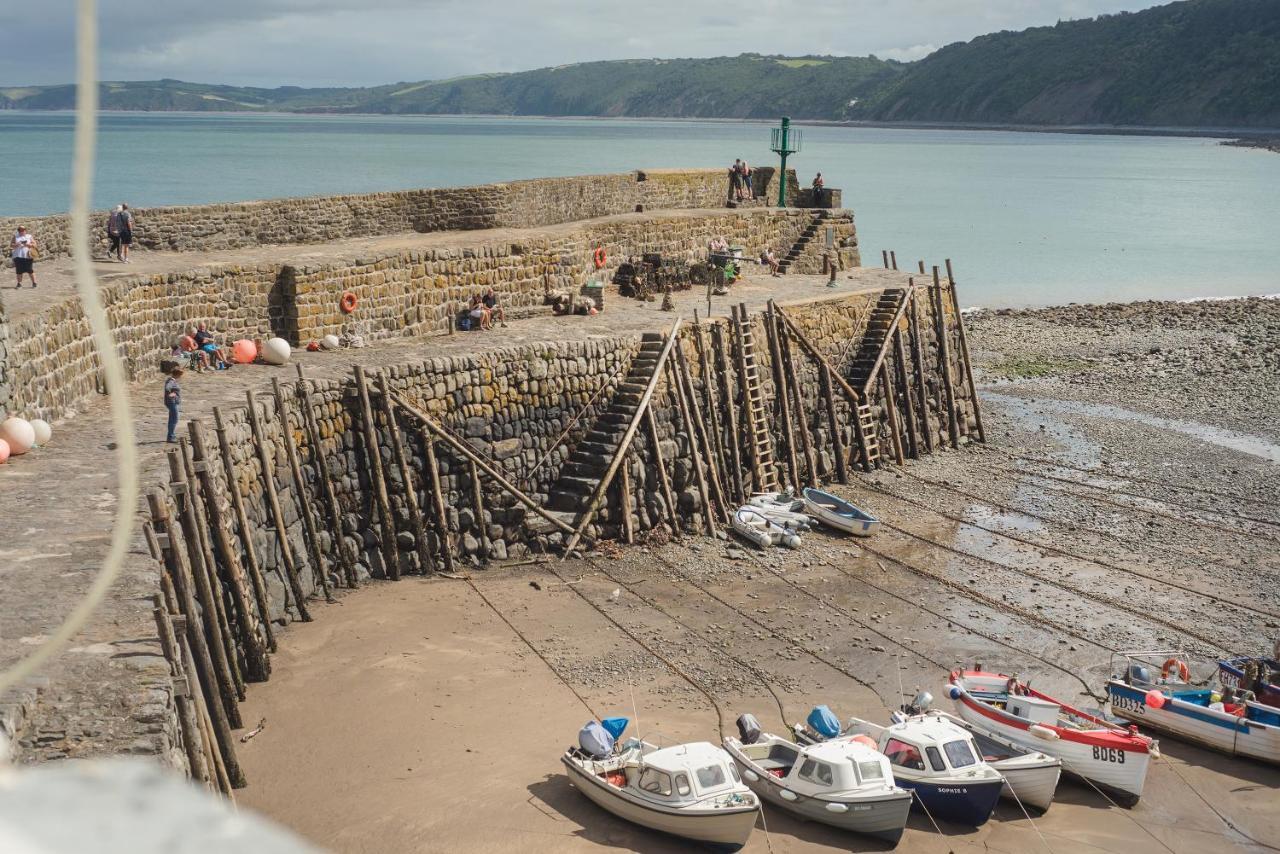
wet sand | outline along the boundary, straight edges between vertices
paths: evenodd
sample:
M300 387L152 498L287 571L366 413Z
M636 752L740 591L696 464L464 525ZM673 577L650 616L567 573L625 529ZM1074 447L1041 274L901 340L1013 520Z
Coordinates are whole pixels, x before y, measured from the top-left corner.
M688 850L688 846L614 819L571 789L558 757L591 714L638 714L640 733L667 742L717 738L748 710L775 733L825 702L840 715L880 719L918 687L931 691L942 708L946 669L973 662L1032 678L1046 692L1094 707L1116 649L1183 649L1204 677L1212 655L1262 653L1280 631L1280 506L1273 459L1150 419L1114 418L1105 405L1276 442L1276 428L1247 405L1222 416L1174 397L1204 366L1166 359L1144 384L1123 354L1151 340L1142 328L1103 340L1095 329L1029 313L974 323L975 359L985 367L987 447L964 448L863 477L838 490L859 500L888 522L881 534L864 543L813 532L798 552L762 552L708 538L600 551L581 560L488 569L471 577L372 584L285 632L270 683L254 686L243 709L245 721L267 727L238 751L251 785L238 798L326 848L344 852ZM1164 737L1139 805L1123 810L1081 783L1063 780L1051 810L1030 820L1005 801L984 828L935 827L914 814L898 850L926 852L1003 851L1229 852L1271 850L1280 838L1280 768L1226 757ZM748 851L885 850L874 841L796 820L768 807ZM1050 371L1009 378L1010 354L1047 361ZM1176 358L1178 333L1197 347L1199 325L1160 338ZM1241 346L1272 347L1269 331ZM1223 382L1225 408L1238 384ZM1265 311L1254 322L1276 328Z

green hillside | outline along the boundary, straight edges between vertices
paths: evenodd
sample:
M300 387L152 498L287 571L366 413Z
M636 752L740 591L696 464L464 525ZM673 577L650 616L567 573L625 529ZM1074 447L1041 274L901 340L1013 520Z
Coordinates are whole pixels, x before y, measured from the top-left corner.
M235 87L166 80L102 84L102 107L108 110L285 111L409 114L470 114L768 119L786 114L798 119L987 124L1280 127L1280 0L1186 0L1150 9L985 36L946 47L915 63L886 62L875 57L786 57L751 54L707 59L648 59L583 63L510 74L483 75L364 88ZM69 109L75 105L71 86L0 87L0 108Z
M970 122L1042 124L1103 124L1280 127L1280 2L1276 0L1189 0L1138 12L989 35L944 48L918 62L851 111L848 117L884 121Z

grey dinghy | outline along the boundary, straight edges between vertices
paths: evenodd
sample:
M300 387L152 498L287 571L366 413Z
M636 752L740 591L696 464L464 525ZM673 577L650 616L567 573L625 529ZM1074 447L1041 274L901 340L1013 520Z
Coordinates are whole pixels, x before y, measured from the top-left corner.
M869 537L877 531L880 525L879 520L845 500L824 491L807 487L803 492L804 505L808 513L827 526L861 537Z
M867 834L895 843L900 839L911 808L912 794L896 785L886 757L861 743L847 740L803 746L767 733L760 733L753 720L751 725L738 724L745 738L755 738L749 744L732 737L724 738L724 746L739 768L747 785L764 800L804 819L823 823L843 830Z
M571 748L561 757L571 783L595 804L624 820L725 851L738 851L746 843L754 827L760 804L758 798L741 782L735 765L722 749L704 741L661 749L632 737L613 754L596 759L580 748Z

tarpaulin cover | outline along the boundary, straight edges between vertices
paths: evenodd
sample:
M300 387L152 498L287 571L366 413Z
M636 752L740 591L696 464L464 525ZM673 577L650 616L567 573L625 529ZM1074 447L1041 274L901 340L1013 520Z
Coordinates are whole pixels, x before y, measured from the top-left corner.
M762 733L760 725L757 719L749 713L745 713L737 719L737 726L740 733L742 743L747 744L753 744L758 741Z
M605 730L612 736L615 741L618 739L629 724L629 719L625 717L613 717L609 718L604 718L601 723Z
M599 722L592 720L583 726L579 734L579 744L581 749L590 756L598 759L608 757L612 752L615 739Z
M839 721L827 705L819 705L812 710L807 719L808 725L816 732L826 738L833 738L839 735L841 730Z

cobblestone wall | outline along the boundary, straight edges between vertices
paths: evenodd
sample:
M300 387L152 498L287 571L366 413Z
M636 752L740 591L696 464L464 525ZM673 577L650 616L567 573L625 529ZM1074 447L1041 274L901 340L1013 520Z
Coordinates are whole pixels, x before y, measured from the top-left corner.
M269 244L310 244L361 236L503 227L529 228L635 211L639 205L647 210L725 206L727 175L720 170L658 170L606 175L540 179L457 188L424 189L345 196L307 197L207 205L133 209L136 244L146 249L180 251L209 251ZM66 256L69 251L69 216L0 218L0 234L12 234L20 223L26 225L40 242L43 258ZM106 256L106 211L93 213L91 239L98 255ZM771 168L756 171L766 186L775 172Z

